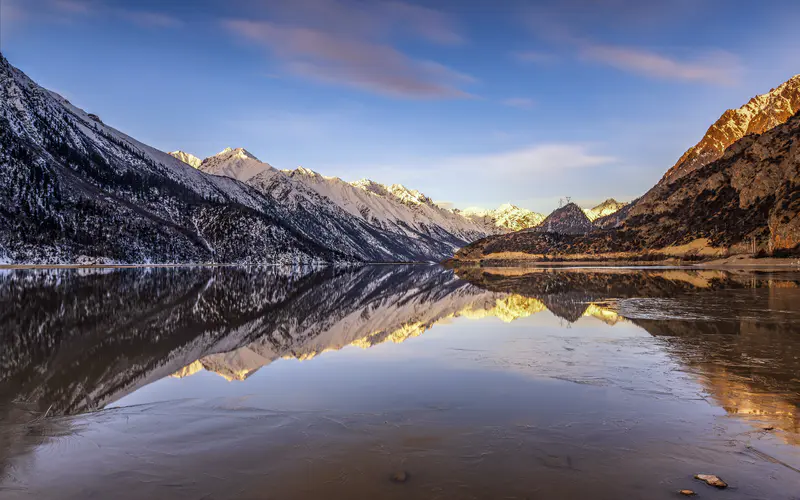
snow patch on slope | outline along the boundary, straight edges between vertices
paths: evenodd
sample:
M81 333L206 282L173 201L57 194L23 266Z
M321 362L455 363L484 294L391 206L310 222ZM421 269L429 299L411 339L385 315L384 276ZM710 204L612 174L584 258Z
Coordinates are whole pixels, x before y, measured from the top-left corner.
M168 154L189 165L195 168L198 168L202 162L202 160L195 156L189 153L183 151L177 150L178 151L169 152Z

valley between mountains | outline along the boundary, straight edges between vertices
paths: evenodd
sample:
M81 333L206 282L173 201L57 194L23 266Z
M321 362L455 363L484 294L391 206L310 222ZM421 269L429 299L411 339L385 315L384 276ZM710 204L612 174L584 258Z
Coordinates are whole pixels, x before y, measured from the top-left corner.
M38 85L0 56L0 264L288 264L307 265L377 263L436 262L448 259L460 263L587 259L662 259L671 257L710 258L735 254L793 255L800 245L800 191L797 186L800 178L800 75L737 109L727 111L651 190L629 204L610 199L590 209L568 203L547 216L506 203L495 210L444 208L422 193L398 184L383 184L367 179L350 182L302 167L280 171L242 148L228 148L204 160L184 151L161 152L106 125L99 116L77 108L61 96Z

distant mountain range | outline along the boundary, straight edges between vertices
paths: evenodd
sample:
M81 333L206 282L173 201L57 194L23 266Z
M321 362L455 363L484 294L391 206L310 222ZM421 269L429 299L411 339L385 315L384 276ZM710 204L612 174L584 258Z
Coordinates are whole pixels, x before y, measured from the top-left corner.
M99 263L292 263L298 264L438 261L452 255L459 248L479 238L537 226L545 216L507 204L493 211L462 211L443 208L421 193L398 184L384 185L366 179L352 183L304 169L279 171L242 148L227 149L204 160L180 150L167 154L146 145L106 125L98 115L85 112L57 94L41 88L0 56L0 263L94 264ZM612 208L599 206L585 213L604 213Z
M553 258L571 260L594 259L661 259L670 257L711 258L735 254L800 255L800 97L800 74L767 93L755 97L739 109L726 111L697 144L688 150L652 189L638 199L607 214L599 214L590 226L578 214L578 207L565 207L555 212L534 231L522 231L512 234L486 237L460 250L454 258L454 262L538 260Z
M544 215L530 210L521 208L511 204L504 204L493 210L488 210L477 208L468 208L460 212L461 215L471 220L499 229L495 232L504 232L503 229L514 231L525 229L539 225L545 217Z
M323 196L345 211L383 230L398 234L409 235L426 234L444 241L472 241L491 234L501 234L536 227L545 219L545 215L510 204L505 204L494 210L470 208L464 210L444 208L422 193L399 184L385 185L369 179L348 182L336 177L326 176L304 167L278 171L242 148L226 148L221 152L204 160L182 151L176 151L169 154L206 173L227 176L264 189L264 184L259 182L264 176L272 178L282 173ZM595 207L583 210L590 221L615 212L626 205L610 199Z

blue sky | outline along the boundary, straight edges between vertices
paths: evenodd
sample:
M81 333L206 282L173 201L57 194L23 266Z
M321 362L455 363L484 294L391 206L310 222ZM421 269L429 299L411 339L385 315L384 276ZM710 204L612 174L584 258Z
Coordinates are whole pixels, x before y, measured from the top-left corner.
M725 109L739 106L800 72L800 1L681 0L650 2L623 0L500 1L482 0L188 0L184 1L44 0L0 0L0 47L9 60L42 85L56 91L118 129L162 150L182 149L204 158L228 146L245 148L278 168L306 167L350 181L365 177L384 183L401 183L456 206L495 206L507 202L547 213L566 195L586 206L610 197L628 201L649 189Z

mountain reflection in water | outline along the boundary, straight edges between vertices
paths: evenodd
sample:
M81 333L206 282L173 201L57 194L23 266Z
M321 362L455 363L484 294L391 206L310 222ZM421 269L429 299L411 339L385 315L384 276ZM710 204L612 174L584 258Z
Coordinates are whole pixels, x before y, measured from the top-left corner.
M373 266L308 272L297 269L177 268L98 271L58 270L10 271L0 275L0 490L21 497L54 492L31 478L50 447L116 425L115 413L158 403L159 412L173 412L181 417L212 410L183 400L181 390L201 393L216 382L196 378L209 371L235 384L213 390L240 398L256 372L272 378L289 370L298 380L282 382L288 391L312 396L312 388L299 378L304 372L320 371L319 387L347 370L331 354L330 365L266 367L278 360L306 360L350 346L369 349L422 336L429 344L400 352L383 367L358 357L353 368L376 374L374 381L360 377L352 392L362 391L364 401L328 402L325 419L334 419L344 427L317 436L322 444L360 426L388 441L398 437L373 429L370 414L389 424L395 410L404 416L392 425L467 428L468 445L438 448L439 455L404 455L399 468L415 460L435 460L430 470L452 465L489 474L479 481L467 475L451 490L429 477L429 483L409 481L407 492L351 482L349 495L376 497L471 498L460 493L471 487L475 498L523 495L519 490L539 474L529 468L540 464L551 494L566 496L582 494L579 486L561 484L575 470L569 457L594 452L581 448L565 458L556 452L539 456L528 467L530 477L505 490L493 482L492 467L483 454L504 456L524 441L524 435L506 434L507 446L484 452L473 449L484 439L487 449L503 418L575 419L574 435L549 436L538 448L568 449L586 425L587 439L617 436L618 443L598 445L612 459L624 446L636 447L614 433L599 437L589 431L597 408L622 397L614 408L626 421L651 420L689 432L675 422L692 423L699 427L706 411L692 405L692 412L660 422L675 409L660 409L663 400L722 409L747 442L736 453L759 463L756 478L766 471L778 480L770 483L774 495L800 491L800 275L790 272L755 273L680 269L465 269L454 272L436 266ZM549 409L536 409L515 396L529 385L522 385L504 398L465 393L513 372L532 382L553 379L559 387L535 385L540 401L546 401ZM281 427L283 438L274 438L275 457L291 457L292 435L307 437L309 427L324 428L320 414L292 413L288 408L270 410L293 414L293 425L304 423L306 432ZM456 412L439 409L419 423L405 413L431 395L452 393L464 406ZM630 484L617 477L607 495L658 498L678 488L632 493ZM295 489L285 480L275 498L310 497L325 490ZM375 370L407 370L413 391ZM653 406L652 414L627 400L625 393L646 397ZM251 498L252 492L225 494L196 487L215 498ZM368 470L367 450L336 464L365 462L358 470ZM243 422L238 433L268 432ZM698 444L724 456L724 445ZM147 391L175 402L168 409ZM176 442L190 449L195 432ZM444 337L422 334L439 324ZM462 373L464 387L444 370ZM558 394L574 394L576 401L565 403ZM622 389L621 397L595 392ZM502 474L513 474L519 457ZM585 463L582 473L597 481ZM340 417L363 416L347 424ZM650 455L674 456L668 449ZM428 449L412 439L414 450ZM74 489L76 499L90 491ZM118 409L82 415L115 406Z

